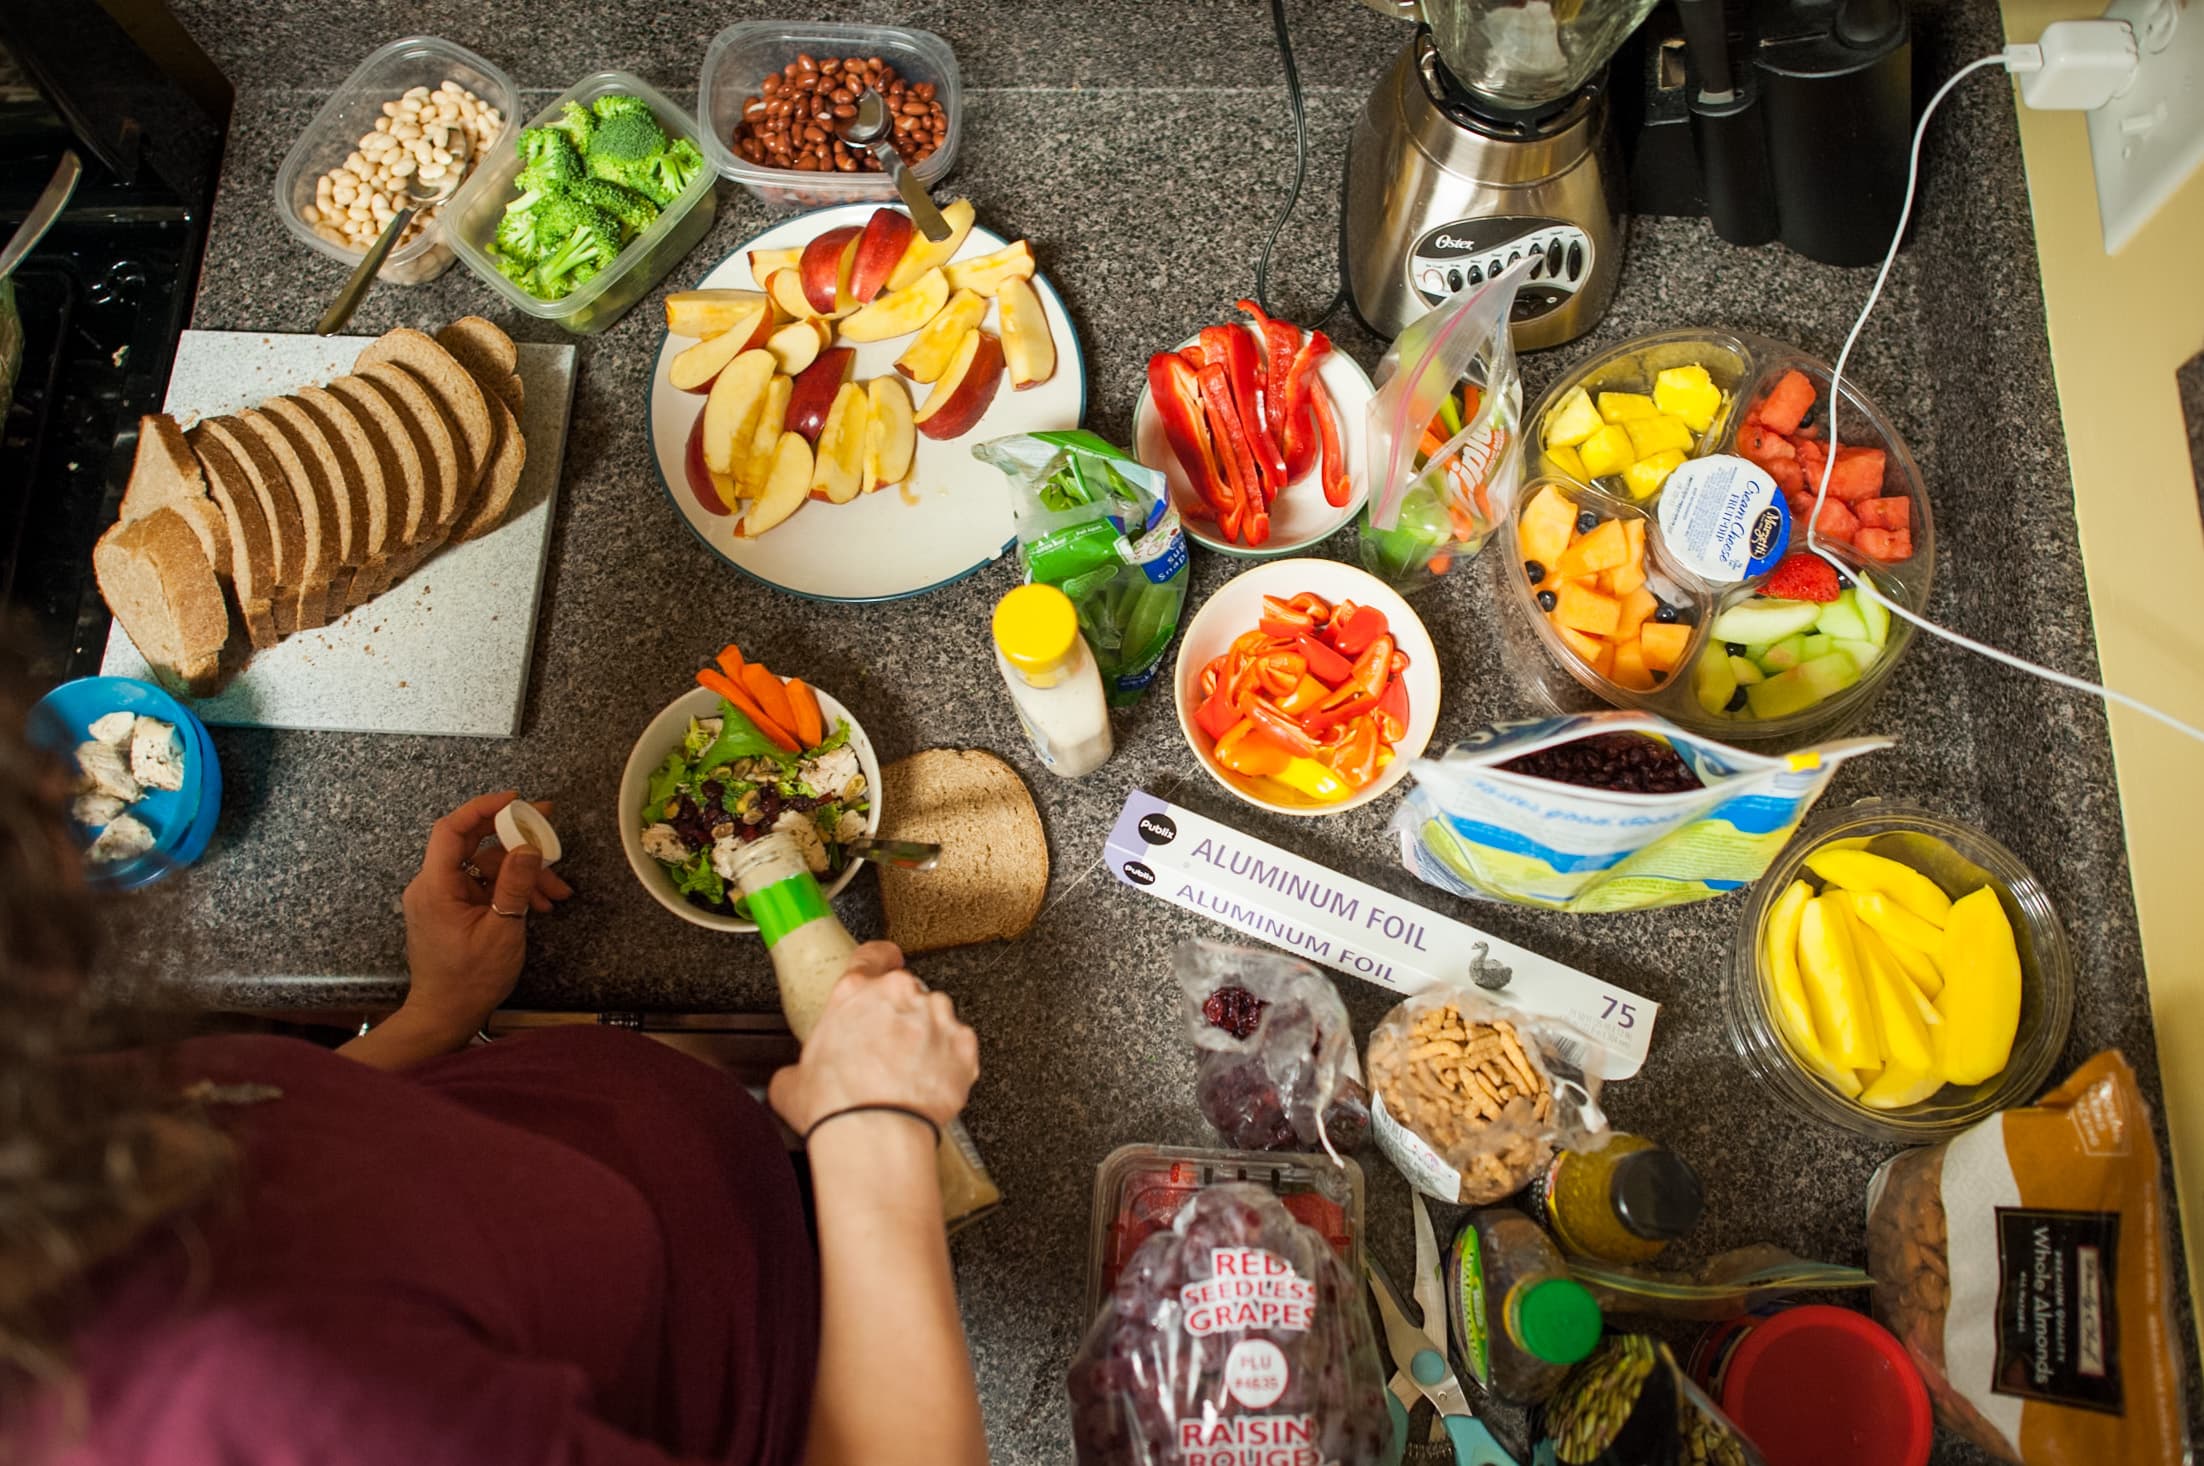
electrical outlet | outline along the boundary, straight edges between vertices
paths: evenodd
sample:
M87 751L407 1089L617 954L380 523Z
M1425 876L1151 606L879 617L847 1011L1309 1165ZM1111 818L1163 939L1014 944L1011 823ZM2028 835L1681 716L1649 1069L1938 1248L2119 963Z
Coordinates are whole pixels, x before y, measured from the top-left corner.
M2204 160L2204 0L2112 0L2105 17L2128 22L2138 42L2139 71L2125 93L2086 115L2106 251L2116 256Z

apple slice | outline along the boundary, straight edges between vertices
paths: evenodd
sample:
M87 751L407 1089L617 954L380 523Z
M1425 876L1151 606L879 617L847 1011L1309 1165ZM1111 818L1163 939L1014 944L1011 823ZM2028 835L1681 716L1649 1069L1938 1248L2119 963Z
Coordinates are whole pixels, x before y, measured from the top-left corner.
M668 333L698 338L715 336L731 330L750 307L764 305L766 301L762 291L730 289L701 289L672 292L665 299L665 320Z
M935 382L924 404L915 412L917 431L937 440L953 439L970 430L982 417L995 394L1004 373L1004 355L999 338L983 330L969 332L945 374Z
M861 227L852 225L825 231L804 247L800 261L800 273L804 294L812 306L811 314L828 315L836 310L838 282L847 277L842 272L841 261L846 249L861 237Z
M781 372L793 376L807 368L830 343L834 329L826 322L816 317L807 317L789 323L774 331L762 345L775 356Z
M811 497L835 504L846 504L860 493L870 414L867 391L854 382L844 382L839 389L818 440L810 490Z
M787 410L786 429L800 434L807 442L816 443L841 385L853 379L856 352L850 347L833 347L821 353L811 365L795 377L792 398Z
M732 500L724 498L719 491L717 477L710 472L703 453L703 436L706 407L701 404L685 443L684 458L684 476L694 498L707 512L716 516L725 516L732 511Z
M883 296L860 309L840 323L839 334L843 340L862 343L885 340L919 331L944 307L951 293L942 270L928 271L910 286Z
M799 269L802 250L798 248L781 249L756 249L749 251L748 259L753 278L761 290L767 288L771 275L783 269Z
M777 372L769 382L750 441L739 456L735 476L736 491L741 497L755 499L762 494L772 455L785 428L786 413L793 392L793 379Z
M1028 280L1020 276L1004 281L997 294L1006 364L1015 390L1021 391L1049 380L1056 368L1056 352L1043 304Z
M762 401L775 370L774 357L760 348L738 354L716 378L706 404L703 451L710 471L731 476L734 472L737 447L747 451Z
M911 400L901 381L891 375L871 379L866 385L870 413L862 484L863 492L871 492L888 484L899 482L909 475L916 448L915 422Z
M975 211L968 199L958 199L943 207L941 212L950 229L949 238L938 242L929 240L922 233L914 232L899 263L886 281L885 288L892 291L907 287L930 269L945 266L961 247L974 225Z
M951 289L970 289L984 296L994 296L1005 281L1014 278L1031 278L1036 268L1029 241L1021 239L993 253L951 263L944 267Z
M916 231L908 214L883 206L874 212L864 229L851 275L850 294L858 303L868 303L878 296L902 260Z
M929 383L938 379L950 364L965 335L980 325L988 308L986 299L973 291L956 291L918 334L915 340L895 362L895 369L905 377L921 383Z
M708 336L678 353L668 365L669 382L681 390L697 393L706 393L726 365L743 352L763 345L770 332L771 309L761 300L744 308L742 316L730 328L716 335Z
M807 502L814 466L811 447L802 436L793 432L784 432L774 447L763 493L753 503L738 531L744 538L756 538L783 523Z

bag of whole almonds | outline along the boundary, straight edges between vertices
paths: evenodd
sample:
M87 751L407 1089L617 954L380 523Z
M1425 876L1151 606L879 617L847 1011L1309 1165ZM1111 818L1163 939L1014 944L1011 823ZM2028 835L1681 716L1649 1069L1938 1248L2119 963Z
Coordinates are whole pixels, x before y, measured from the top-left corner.
M1876 1315L1902 1340L1920 1365L1941 1422L2000 1459L2032 1466L2086 1466L2187 1460L2182 1399L2183 1366L2173 1316L2175 1289L2157 1149L2134 1073L2116 1050L2099 1053L2033 1106L2003 1111L1944 1144L1903 1152L1878 1170L1868 1193L1868 1241Z

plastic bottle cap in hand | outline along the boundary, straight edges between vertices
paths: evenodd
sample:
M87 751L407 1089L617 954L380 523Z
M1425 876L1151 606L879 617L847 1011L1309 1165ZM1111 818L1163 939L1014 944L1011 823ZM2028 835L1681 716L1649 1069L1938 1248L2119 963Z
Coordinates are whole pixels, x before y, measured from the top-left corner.
M1070 599L1058 587L1042 584L1029 584L1012 591L999 602L993 614L993 635L997 648L1012 666L1023 672L1042 674L1055 670L1072 650L1079 636L1078 615Z
M1584 1286L1569 1278L1549 1277L1531 1284L1516 1301L1514 1324L1523 1348L1538 1358L1557 1365L1573 1364L1588 1356L1598 1344L1604 1324L1598 1302Z
M495 815L495 830L504 849L512 851L525 844L538 850L546 866L556 863L562 854L561 842L556 832L542 813L525 800L516 798Z

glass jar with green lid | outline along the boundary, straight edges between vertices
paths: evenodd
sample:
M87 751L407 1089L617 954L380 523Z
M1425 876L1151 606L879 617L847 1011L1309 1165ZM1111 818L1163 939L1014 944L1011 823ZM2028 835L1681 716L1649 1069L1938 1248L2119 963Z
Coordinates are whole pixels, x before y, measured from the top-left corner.
M1564 1258L1544 1229L1518 1211L1488 1208L1471 1214L1450 1246L1447 1261L1449 1320L1460 1363L1494 1397L1510 1404L1530 1405L1553 1393L1572 1366L1595 1350L1604 1329L1601 1308L1590 1291L1570 1277Z

